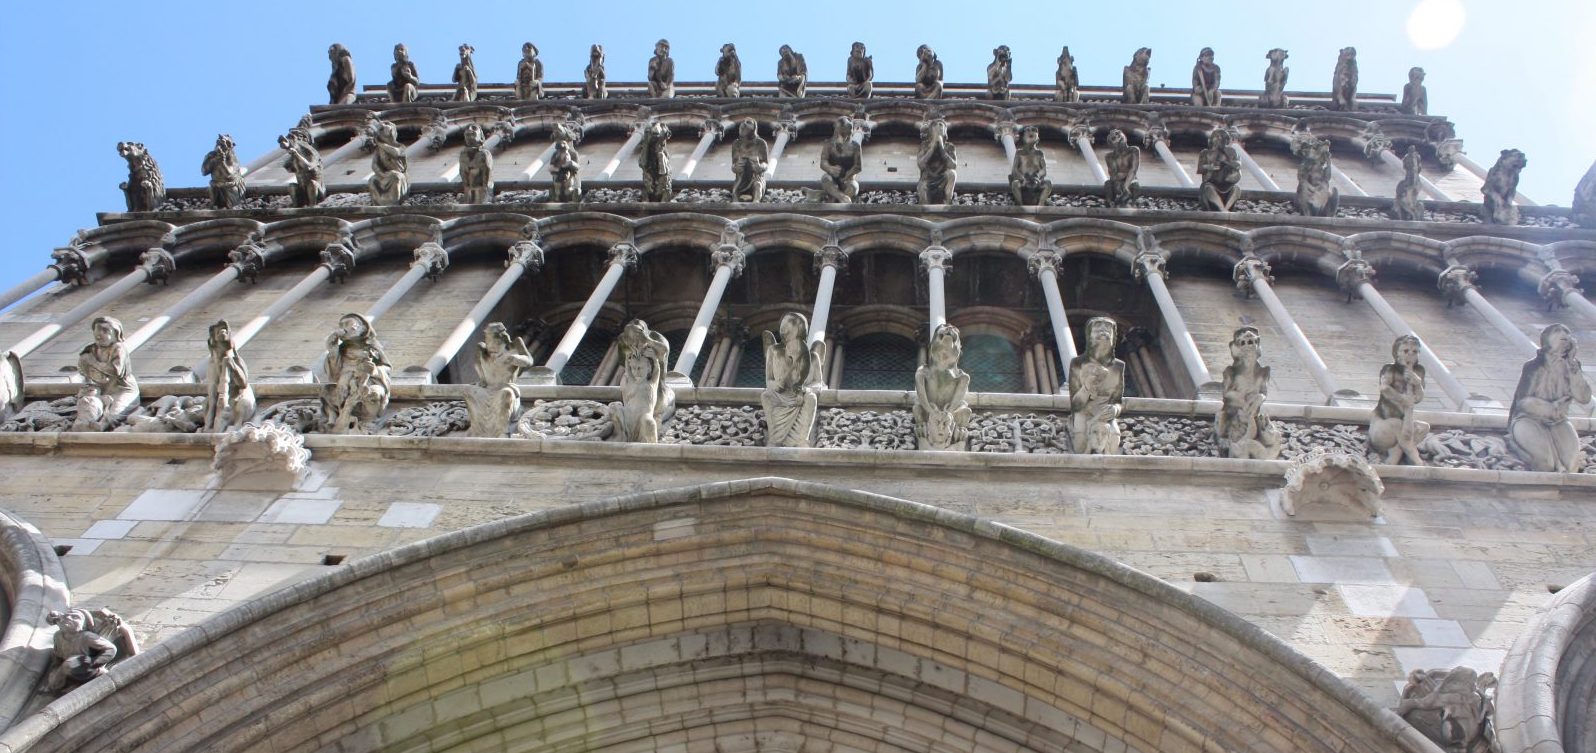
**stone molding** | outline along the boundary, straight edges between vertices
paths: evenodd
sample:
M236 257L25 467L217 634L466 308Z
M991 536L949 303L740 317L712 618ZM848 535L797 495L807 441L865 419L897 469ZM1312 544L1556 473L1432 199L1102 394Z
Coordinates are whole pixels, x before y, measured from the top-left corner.
M29 711L50 663L55 628L45 619L51 611L65 611L71 605L64 570L48 539L33 525L6 510L0 509L0 576L5 579L6 612L9 616L0 641L0 729L7 729Z
M1596 573L1565 586L1540 608L1509 650L1502 666L1496 697L1496 731L1501 753L1556 753L1586 751L1596 745L1596 720L1584 718L1581 709L1589 709L1596 700L1596 677L1577 669L1596 659Z

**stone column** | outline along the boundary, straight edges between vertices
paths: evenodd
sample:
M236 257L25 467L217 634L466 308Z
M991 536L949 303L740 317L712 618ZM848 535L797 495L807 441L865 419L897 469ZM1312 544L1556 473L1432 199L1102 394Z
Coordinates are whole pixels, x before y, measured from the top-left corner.
M1488 173L1487 169L1475 162L1464 153L1460 151L1454 155L1455 162L1463 167L1483 181L1487 179ZM1517 203L1523 206L1538 206L1538 204L1530 199L1522 193L1516 192L1514 198Z
M796 135L799 123L795 120L782 120L775 127L775 137L770 152L770 157L765 174L767 180L774 177L779 162L789 141Z
M812 311L808 341L812 343L825 340L833 291L837 274L846 264L848 252L837 245L827 245L815 254L815 264L819 271L819 276L814 306Z
M1146 140L1168 168L1175 176L1183 188L1197 188L1198 184L1178 161L1168 146L1168 130L1161 125L1148 130Z
M441 150L447 142L449 135L454 129L448 122L445 116L439 114L422 130L416 141L404 147L404 153L407 159L413 159L424 152L435 152Z
M1332 163L1331 168L1331 176L1333 180L1342 187L1342 189L1352 195L1363 197L1370 196L1365 190Z
M61 275L60 269L52 265L37 273L10 289L0 294L0 312L47 285L60 279Z
M346 239L329 245L320 254L321 261L316 268L292 288L280 296L258 315L234 332L234 345L241 349L272 321L281 316L311 292L329 279L343 280L353 270L355 263L355 249L350 240ZM193 366L191 370L198 379L204 379L208 365L208 357Z
M994 135L1003 147L1008 164L1012 167L1017 155L1016 134L1020 127L1015 121L1003 121L996 124Z
M322 159L322 166L325 174L326 169L334 164L344 160L359 152L369 152L374 148L369 133L358 133L352 139L339 147ZM283 183L293 183L295 179L291 174ZM286 153L282 153L282 157L287 157Z
M19 359L25 357L66 329L75 325L119 299L140 284L166 281L175 269L175 261L171 254L160 248L152 248L141 255L138 267L114 283L7 349Z
M1587 317L1596 320L1596 305L1586 298L1578 287L1579 279L1572 273L1562 269L1555 269L1542 278L1538 287L1542 298L1555 307L1565 306L1574 308Z
M1538 350L1538 345L1484 297L1477 289L1473 282L1475 275L1466 266L1452 262L1438 277L1438 286L1450 304L1465 303L1490 322L1501 334L1527 357L1533 357ZM1549 285L1557 284L1543 277L1540 287L1544 298Z
M691 155L685 163L678 175L678 179L689 179L692 175L712 144L722 136L724 129L724 124L719 119L712 118L704 120L700 128L700 138Z
M448 266L448 253L439 242L433 241L422 244L414 250L412 263L406 273L387 290L365 313L367 319L374 322L408 293L422 277L436 280Z
M1106 183L1108 179L1106 172L1097 157L1092 145L1093 128L1085 124L1078 124L1071 127L1067 133L1068 142L1076 148L1085 160L1095 179L1101 183Z
M627 269L635 267L638 261L638 249L630 242L620 242L610 249L607 270L543 367L538 367L537 378L557 384L558 376L580 343L601 309Z
M509 247L506 269L462 321L456 325L445 340L423 366L430 380L434 380L453 359L514 285L526 272L540 269L544 261L543 249L533 240L522 240Z
M1251 175L1262 185L1270 191L1279 192L1283 190L1262 168L1243 147L1241 136L1235 129L1230 129L1232 137L1231 146L1234 154Z
M1031 254L1027 262L1030 273L1038 278L1042 286L1048 309L1057 351L1063 363L1063 374L1068 374L1068 362L1078 355L1069 324L1058 280L1058 272L1062 262L1063 254L1053 248L1039 248ZM1038 355L1037 367L1039 372L1045 368L1045 361Z
M708 333L715 311L719 306L729 280L743 271L748 250L741 233L730 227L712 254L715 271L708 289L682 347L674 368L666 377L691 385L691 373Z
M1260 259L1250 256L1237 263L1232 276L1244 291L1254 294L1265 304L1277 326L1292 344L1308 367L1310 374L1326 398L1328 404L1333 404L1339 395L1340 389L1325 364L1272 289L1269 266Z
M946 323L946 313L944 277L952 259L952 252L941 245L938 240L933 240L933 244L918 254L923 270L927 273L928 284L929 332L933 335L939 326Z
M600 173L598 180L611 180L624 161L630 157L642 140L647 123L646 119L633 124L629 130L628 138L622 145Z
M1412 335L1420 340L1420 357L1428 374L1434 377L1459 410L1467 412L1470 393L1455 377L1428 345L1389 304L1372 284L1373 269L1359 257L1347 262L1337 272L1338 285L1350 294L1354 294L1366 301L1379 317L1395 335Z
M1166 259L1162 254L1151 250L1142 250L1133 261L1133 273L1136 278L1146 282L1155 299L1166 327L1175 343L1182 363L1196 391L1200 394L1215 383L1180 312L1174 302L1167 286Z
M129 353L136 350L175 319L214 298L231 283L239 279L241 271L241 265L236 262L229 265L168 309L149 321L125 339L124 346Z

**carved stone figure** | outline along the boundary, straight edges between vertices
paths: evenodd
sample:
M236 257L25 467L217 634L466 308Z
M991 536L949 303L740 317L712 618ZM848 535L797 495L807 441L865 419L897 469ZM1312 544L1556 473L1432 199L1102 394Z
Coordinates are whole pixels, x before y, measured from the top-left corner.
M549 195L549 202L576 202L581 200L582 190L580 176L580 156L574 145L576 135L573 131L563 126L557 126L554 131L554 148L549 160L549 169L552 180Z
M230 324L225 320L220 320L210 326L207 342L209 354L203 427L205 432L222 432L241 426L253 417L256 407L256 399L250 383L248 369L234 342Z
M1108 136L1109 150L1105 160L1109 179L1105 182L1105 198L1110 207L1128 207L1139 191L1138 173L1141 153L1139 148L1128 144L1127 137L1121 129L1112 129Z
M1427 115L1427 90L1423 83L1426 74L1422 67L1412 67L1409 72L1409 81L1404 87L1400 107L1400 111L1407 114L1422 115Z
M1228 131L1219 126L1209 134L1208 147L1200 152L1197 170L1202 181L1199 193L1199 202L1203 209L1211 211L1229 212L1240 197L1241 164L1231 147L1231 138Z
M917 49L916 55L918 60L915 74L914 85L915 98L923 99L941 99L943 92L943 65L938 59L934 50L927 45L922 44Z
M1473 669L1460 666L1452 669L1416 670L1411 672L1396 713L1447 753L1491 753L1496 750L1494 721L1497 680L1492 672L1478 673Z
M1006 100L1010 98L1010 87L1012 80L1012 60L1010 48L1006 44L993 49L993 61L986 67L989 96L995 100Z
M853 119L847 116L842 116L837 119L832 137L822 147L820 158L822 199L829 203L852 203L857 197L859 190L857 176L862 169L862 147L852 139Z
M1055 101L1064 102L1080 102L1078 71L1068 47L1064 46L1057 60L1057 67L1055 75Z
M1383 514L1381 502L1384 486L1373 466L1368 463L1361 450L1355 453L1339 448L1318 447L1292 460L1286 471L1285 484L1280 493L1281 508L1287 515L1295 516L1300 509L1311 504L1328 504L1359 509L1375 519Z
M1264 88L1259 97L1258 106L1266 108L1286 108L1290 101L1284 92L1290 70L1283 64L1288 57L1288 51L1275 47L1266 54L1269 64L1264 75Z
M1420 193L1420 174L1422 162L1420 154L1416 146L1409 146L1403 158L1404 178L1397 184L1393 198L1392 215L1396 220L1421 221L1425 220L1425 212Z
M46 622L58 628L53 638L51 668L45 683L47 691L59 693L72 689L104 674L113 663L132 657L139 652L138 643L131 629L120 616L106 608L92 611L81 608L72 608L64 612L52 611L46 615Z
M1264 408L1271 368L1259 364L1260 338L1257 328L1245 326L1235 330L1229 348L1233 362L1222 372L1222 403L1215 420L1215 434L1220 456L1245 459L1276 459L1282 448L1282 435L1279 427L1270 420Z
M223 486L231 489L288 490L307 475L311 452L304 447L303 436L291 426L273 422L247 423L222 435L216 446L211 467L219 476Z
M652 202L670 202L673 196L671 169L668 148L670 129L658 121L654 121L645 126L638 163L642 173L644 200Z
M81 350L78 361L78 369L84 381L77 395L77 416L71 431L105 431L112 428L139 406L139 385L133 373L128 352L124 344L124 331L120 320L106 316L99 316L90 325L95 341Z
M1132 63L1123 68L1122 102L1129 104L1145 104L1149 102L1149 67L1151 52L1151 48L1141 47L1133 55Z
M407 157L397 137L397 127L389 121L379 121L374 131L374 149L371 160L373 174L367 182L372 204L376 206L391 206L400 204L408 193Z
M472 102L476 101L478 86L478 78L472 57L475 48L468 44L461 44L458 49L460 60L453 72L452 81L456 86L454 101L461 102Z
M847 96L858 98L868 98L872 96L874 72L873 58L867 55L865 45L861 42L853 42L845 71L847 90Z
M466 391L466 406L470 416L470 428L464 435L474 437L504 437L521 412L521 392L515 381L523 370L534 367L535 363L522 339L512 337L502 322L491 322L483 329L483 341L477 345L476 359L477 383Z
M1299 157L1298 177L1294 204L1298 213L1305 216L1322 217L1335 217L1339 204L1339 192L1332 184L1331 144L1326 140L1305 134L1292 140L1292 147Z
M618 341L621 374L620 385L622 400L609 406L614 426L614 438L619 441L657 443L662 426L674 409L674 391L665 382L670 345L663 335L653 331L641 320L634 319L624 327Z
M669 56L670 46L668 40L662 39L655 44L654 54L649 60L647 70L647 84L649 96L656 98L673 98L675 93L674 86L674 60Z
M807 318L800 313L792 312L783 316L778 327L779 333L767 331L763 334L764 345L766 388L760 395L767 426L767 447L810 447L814 445L817 407L817 389L824 387L824 341L808 342L809 326Z
M590 50L590 61L584 72L584 97L590 99L604 99L607 95L604 51L602 45L594 44Z
M958 328L945 322L937 327L926 347L927 362L918 368L915 376L914 429L918 448L922 450L965 450L968 428L972 413L966 399L970 378L969 374L961 369L959 362L962 355L962 341Z
M1357 109L1358 68L1356 58L1356 51L1354 47L1341 48L1334 71L1331 91L1332 95L1332 110L1353 111Z
M117 146L118 153L126 160L129 172L129 179L119 186L124 193L128 212L156 211L165 199L164 179L157 164L142 143L132 142L119 142Z
M1219 106L1223 103L1220 88L1221 70L1213 61L1215 52L1209 47L1203 47L1193 69L1191 99L1193 106Z
M1026 126L1021 130L1020 141L1009 177L1009 186L1012 198L1018 206L1044 206L1051 195L1053 187L1052 182L1048 179L1045 155L1039 146L1040 131L1036 126Z
M1587 228L1596 227L1596 162L1592 166L1577 184L1571 204L1570 216L1573 222Z
M925 126L916 162L920 172L917 188L918 202L922 205L947 204L953 202L957 172L957 160L956 149L947 136L947 121L937 118Z
M195 433L203 428L206 410L206 402L204 398L192 396L166 395L130 413L125 419L123 425L113 430L119 433Z
M715 72L717 77L716 90L716 96L720 97L733 98L740 96L740 88L742 79L741 64L734 44L728 42L721 47L721 54L716 65Z
M1504 149L1496 162L1489 170L1481 190L1483 196L1482 217L1487 224L1516 225L1519 218L1519 210L1514 201L1521 171L1528 164L1525 155L1517 149Z
M391 103L410 103L417 99L420 82L416 67L409 57L405 44L396 44L393 51L394 61L391 65L391 79L387 86Z
M319 152L309 141L308 134L296 129L278 139L279 145L287 154L283 167L295 176L291 194L293 207L310 207L318 205L325 197L326 193L323 181L322 162Z
M463 135L463 146L459 161L459 175L464 195L464 204L484 204L493 202L494 184L492 176L493 156L485 146L485 137L482 128L476 122L466 125Z
M805 96L807 84L807 66L803 56L787 45L781 45L780 56L777 67L778 94L780 97L801 98Z
M1585 461L1579 438L1568 418L1570 403L1588 404L1592 398L1592 389L1577 358L1577 343L1567 325L1553 323L1542 331L1537 355L1525 364L1510 407L1508 426L1508 445L1532 470L1577 473L1583 469Z
M769 145L757 134L757 123L751 118L745 118L738 126L739 135L732 147L731 161L735 178L731 192L733 202L759 202L763 197L767 180L766 171L769 165Z
M1117 329L1113 319L1095 317L1087 321L1085 351L1069 361L1067 379L1070 402L1070 434L1072 451L1077 454L1120 454L1121 429L1117 420L1122 411L1125 363L1114 357Z
M245 192L244 170L237 157L234 142L228 134L219 134L213 150L207 154L202 163L202 174L208 176L211 199L213 206L219 209L226 209L238 206L242 203Z
M350 51L342 45L335 43L329 47L328 54L331 65L331 72L327 86L329 97L329 105L352 104L356 101L356 75Z
M1418 445L1429 433L1429 423L1415 419L1416 407L1424 398L1425 384L1425 368L1418 363L1421 345L1416 335L1408 334L1397 337L1392 346L1392 362L1382 366L1379 375L1379 399L1372 413L1368 432L1370 448L1383 455L1387 464L1401 464L1404 460L1413 465L1426 465L1420 456Z
M515 82L515 95L518 100L537 100L543 98L543 63L538 59L539 50L532 42L525 42L522 47L522 59L518 64Z
M341 317L338 329L327 338L324 370L328 383L322 387L321 402L322 432L335 434L364 433L366 425L380 416L387 406L391 394L390 363L370 321L363 315L351 313Z

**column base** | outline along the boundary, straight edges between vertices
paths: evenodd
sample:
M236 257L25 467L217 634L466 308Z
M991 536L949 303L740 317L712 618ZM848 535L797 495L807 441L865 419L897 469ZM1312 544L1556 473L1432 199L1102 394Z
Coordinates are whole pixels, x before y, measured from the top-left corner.
M176 366L161 374L153 375L141 375L137 377L141 384L187 384L198 383L198 378L190 367L183 366Z
M694 383L690 377L677 371L671 370L666 373L664 381L666 385L676 389L689 389L695 387Z
M546 366L537 366L532 368L524 370L516 383L527 386L556 386L560 384L557 372Z
M435 383L433 375L423 366L411 366L396 374L390 376L392 384L413 385L426 385Z
M1477 414L1506 416L1509 412L1508 407L1493 399L1479 394L1471 394L1462 408L1467 412Z
M1334 396L1325 403L1330 406L1360 408L1372 410L1378 399L1371 397L1366 397L1354 390L1346 389L1336 390Z

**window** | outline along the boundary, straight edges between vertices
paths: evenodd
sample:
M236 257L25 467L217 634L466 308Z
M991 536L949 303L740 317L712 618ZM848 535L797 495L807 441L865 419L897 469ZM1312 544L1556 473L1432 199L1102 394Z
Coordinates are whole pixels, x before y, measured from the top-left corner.
M914 390L914 377L918 364L918 348L915 342L905 337L884 333L876 333L853 338L845 343L841 388L845 389Z
M1017 348L1002 336L987 334L975 334L963 337L963 354L960 366L971 375L970 390L984 392L1024 392L1023 361Z

